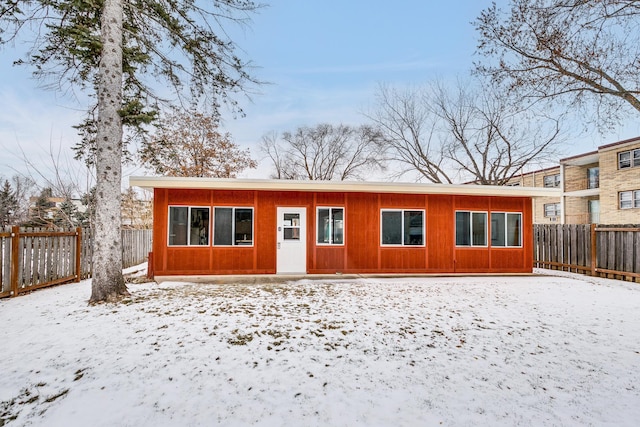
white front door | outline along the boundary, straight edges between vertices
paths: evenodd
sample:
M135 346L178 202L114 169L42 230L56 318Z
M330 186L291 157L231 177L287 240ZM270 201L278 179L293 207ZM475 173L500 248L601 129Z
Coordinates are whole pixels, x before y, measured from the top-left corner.
M277 274L306 274L306 208L295 207L291 208L285 207L277 207Z

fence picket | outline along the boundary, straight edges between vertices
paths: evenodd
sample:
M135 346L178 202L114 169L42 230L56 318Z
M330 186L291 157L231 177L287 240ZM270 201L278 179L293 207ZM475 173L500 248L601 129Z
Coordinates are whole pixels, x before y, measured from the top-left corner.
M640 228L621 226L561 225L539 225L534 226L534 263L537 267L559 269L616 278L640 282ZM592 242L596 244L592 250Z
M42 229L12 227L10 232L0 229L0 298L18 294L42 287L84 279L91 276L92 235L90 230L78 230L56 232ZM151 249L152 230L123 230L123 269L145 261ZM12 285L12 274L17 286ZM80 267L80 272L77 271L76 261ZM76 260L77 253L80 259Z

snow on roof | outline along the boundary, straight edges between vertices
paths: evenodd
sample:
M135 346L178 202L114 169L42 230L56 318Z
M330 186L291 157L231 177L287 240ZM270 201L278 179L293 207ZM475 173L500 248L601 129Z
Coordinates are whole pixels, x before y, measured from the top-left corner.
M147 189L164 188L171 189L202 189L237 190L294 191L340 192L390 193L405 194L445 194L487 196L526 197L559 197L562 191L557 188L477 185L467 184L440 184L424 183L349 181L316 181L249 179L209 178L131 176L129 180L130 186L135 186Z

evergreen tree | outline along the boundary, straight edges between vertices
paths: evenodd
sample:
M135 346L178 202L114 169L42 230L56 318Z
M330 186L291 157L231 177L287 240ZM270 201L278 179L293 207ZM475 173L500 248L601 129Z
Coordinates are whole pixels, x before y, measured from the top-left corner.
M4 183L0 189L0 226L6 226L15 225L14 222L19 209L19 202L13 189L9 181L5 179Z
M185 86L189 97L202 101L215 109L219 100L228 101L234 108L238 105L228 96L243 91L247 83L254 81L246 71L247 64L235 54L235 43L225 38L223 22L244 22L259 6L251 0L214 0L206 9L201 2L157 0L93 0L85 1L63 0L9 0L0 2L0 45L11 43L24 28L35 28L40 31L26 58L17 62L32 65L38 78L55 78L55 87L72 86L90 90L97 102L89 110L89 118L80 126L83 133L82 153L96 168L97 189L94 221L93 274L91 303L117 300L127 293L122 274L122 255L120 237L120 205L121 167L126 145L123 140L123 126L133 128L127 135L144 135L144 126L154 119L159 104L165 102L184 106ZM172 90L166 97L156 96L154 87Z

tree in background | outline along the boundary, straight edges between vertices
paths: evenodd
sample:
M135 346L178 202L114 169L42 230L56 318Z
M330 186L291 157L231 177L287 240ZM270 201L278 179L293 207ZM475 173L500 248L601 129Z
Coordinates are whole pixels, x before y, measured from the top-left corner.
M15 192L12 187L9 181L5 179L4 183L0 189L0 228L12 225L14 225L16 220L19 209L19 202Z
M151 84L169 89L181 105L184 81L188 83L189 97L203 100L216 108L221 98L236 106L228 95L242 91L246 83L253 81L246 71L247 65L234 54L235 44L219 35L224 34L223 22L242 22L259 7L251 0L216 0L205 9L197 2L103 0L98 2L61 0L15 0L0 3L0 45L15 41L19 33L35 28L35 41L26 59L19 61L34 66L36 77L53 80L52 87L59 88L73 86L93 90L97 108L89 108L90 117L82 124L84 149L90 161L96 165L96 202L95 206L92 291L90 302L115 301L128 293L122 276L122 255L120 237L120 205L121 167L125 145L123 141L123 126L131 127L133 136L143 134L144 126L153 120L159 103L172 101L166 97L156 95L152 87L145 83L145 76L151 77Z
M640 113L640 2L633 0L510 0L510 10L505 12L494 4L482 12L474 23L479 35L478 51L488 59L476 65L476 71L504 84L524 99L564 102L577 107L586 107L591 115L595 114L601 129L610 128L620 123L631 108Z
M364 125L357 127L342 125L320 124L314 127L299 127L295 132L283 132L281 139L274 133L263 136L260 150L271 160L275 170L271 177L278 179L326 180L338 180L361 179L383 169L384 155L384 147L382 134L373 127Z
M481 86L475 90L469 82L459 81L455 87L447 87L438 81L422 87L402 90L382 85L377 93L378 105L377 110L369 116L383 133L391 157L418 173L420 177L434 183L474 182L479 184L504 185L513 177L524 172L527 167L555 159L558 155L558 146L562 141L562 134L559 120L535 111L531 107L524 109L514 100L507 97L498 88Z
M255 168L258 164L251 158L248 150L241 150L238 145L233 142L230 134L220 132L218 118L194 111L173 113L159 123L156 131L148 141L144 143L139 153L142 164L152 168L156 174L162 175L184 177L203 177L232 178L247 168Z
M53 227L53 221L54 213L53 209L55 205L53 190L47 187L41 190L38 196L32 198L32 202L30 204L28 221L21 225L28 227L34 227L38 228L43 227Z
M124 227L139 229L151 229L153 225L153 220L152 205L151 201L140 197L136 190L129 186L122 194L122 223Z

